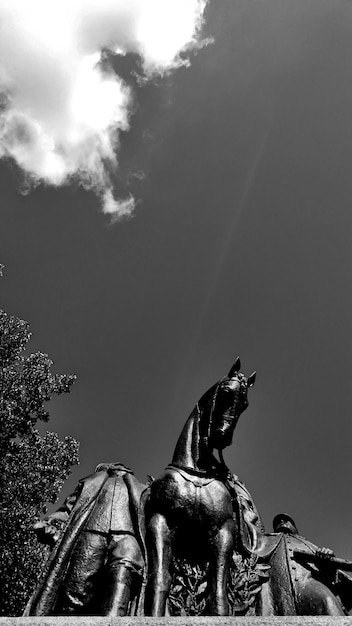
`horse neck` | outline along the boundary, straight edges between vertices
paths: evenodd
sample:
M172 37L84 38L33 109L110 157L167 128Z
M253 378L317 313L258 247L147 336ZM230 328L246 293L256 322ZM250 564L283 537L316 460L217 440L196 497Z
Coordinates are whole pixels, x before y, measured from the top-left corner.
M201 440L200 431L200 415L198 405L192 412L183 429L176 445L172 461L172 464L176 466L202 473L206 473L206 468L204 464L204 445Z

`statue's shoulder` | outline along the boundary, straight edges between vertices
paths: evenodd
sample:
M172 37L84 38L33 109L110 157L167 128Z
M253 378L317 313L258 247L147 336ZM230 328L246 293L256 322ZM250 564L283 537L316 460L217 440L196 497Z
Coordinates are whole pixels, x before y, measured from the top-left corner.
M148 489L147 485L146 485L142 483L137 479L132 471L128 472L126 472L121 478L126 485L130 492L133 491L134 495L140 497L142 493Z
M105 471L100 471L83 478L80 480L78 486L80 494L79 498L89 499L89 497L94 497L99 490L106 481L108 477L108 473Z
M291 535L291 536L297 544L298 547L299 545L299 550L305 552L314 553L318 550L318 546L309 541L304 537L300 535L296 534L298 535Z
M103 481L101 480L104 479L105 481L108 476L108 472L104 470L102 471L96 472L92 474L87 475L87 476L82 478L79 480L79 484L83 485L90 484Z

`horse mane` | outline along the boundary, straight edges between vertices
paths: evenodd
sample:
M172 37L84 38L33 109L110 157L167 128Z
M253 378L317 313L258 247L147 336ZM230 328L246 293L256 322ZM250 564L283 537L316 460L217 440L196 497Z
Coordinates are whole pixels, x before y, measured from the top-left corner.
M197 404L199 415L199 429L201 444L201 448L207 450L209 446L209 441L211 430L216 399L218 389L222 381L218 381L203 395Z
M197 465L199 461L204 467L204 471L209 462L207 456L209 449L209 441L213 410L217 391L220 381L211 387L200 399L196 404L183 427L175 448L171 464L176 467L181 467L186 469L191 467L191 457Z

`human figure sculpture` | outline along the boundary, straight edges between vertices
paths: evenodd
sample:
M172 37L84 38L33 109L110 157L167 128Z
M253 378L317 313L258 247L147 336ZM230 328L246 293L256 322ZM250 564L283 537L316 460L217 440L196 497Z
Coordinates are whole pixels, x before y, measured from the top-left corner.
M140 589L145 561L144 539L141 534L139 521L141 496L146 486L138 482L130 469L120 463L102 463L96 467L95 473L80 481L75 491L56 512L50 515L42 522L37 523L34 528L40 541L53 545L57 543L50 558L45 578L33 596L26 610L27 615L67 614L72 615L96 614L112 616L123 616L132 611L131 602L136 603ZM66 528L60 541L57 525L66 524Z
M262 543L256 552L270 564L269 581L263 585L259 613L264 616L275 615L319 615L342 616L345 612L338 598L332 590L336 568L328 566L335 555L330 549L318 547L299 535L295 522L289 515L282 513L274 517L273 524L274 533L266 534Z
M228 575L238 529L236 522L237 518L234 501L234 495L227 484L228 470L222 459L222 450L231 444L234 430L240 415L248 406L247 391L255 382L255 372L247 379L240 371L240 361L238 358L228 374L205 393L194 408L183 429L177 443L171 463L162 475L152 483L146 510L147 542L149 553L149 576L146 594L146 615L164 616L171 583L170 569L173 554L186 555L191 562L207 558L210 566L207 613L213 615L228 615L229 611L227 592ZM213 455L214 448L219 450L220 462Z

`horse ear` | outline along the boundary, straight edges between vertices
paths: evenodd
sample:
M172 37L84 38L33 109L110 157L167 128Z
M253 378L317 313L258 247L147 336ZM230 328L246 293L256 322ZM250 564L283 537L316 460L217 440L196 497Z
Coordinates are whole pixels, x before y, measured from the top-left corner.
M256 377L256 371L255 371L248 377L247 381L247 385L248 387L252 387L254 385Z
M228 375L229 378L233 378L239 371L241 367L241 364L240 359L238 356Z

